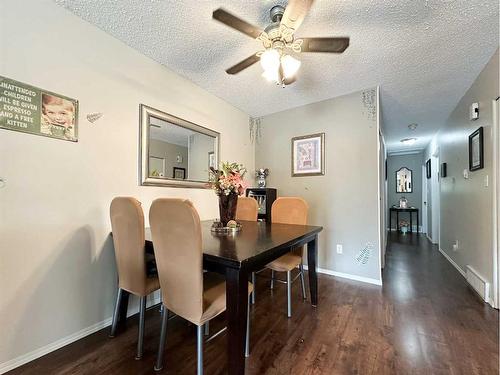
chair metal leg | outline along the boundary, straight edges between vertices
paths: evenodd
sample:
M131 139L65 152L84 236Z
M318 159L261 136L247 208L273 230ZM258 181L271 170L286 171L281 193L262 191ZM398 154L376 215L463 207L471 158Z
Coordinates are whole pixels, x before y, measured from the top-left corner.
M207 321L204 325L204 335L207 336L209 335L209 321Z
M141 298L140 296L140 310L139 323L138 332L137 353L135 359L138 360L142 358L143 352L144 330L145 321L146 301L146 296L142 296Z
M119 315L120 304L122 296L122 289L118 287L118 291L116 300L115 305L112 322L111 329L111 331L109 337L115 337L116 333Z
M307 298L306 290L305 286L304 273L304 268L302 262L299 266L300 274L301 286L303 299L306 300Z
M204 342L203 333L203 326L197 326L197 375L202 375L203 373L203 340Z
M249 307L251 298L249 297L248 301L247 316L246 334L245 351L245 357L249 357L249 349L250 342L249 338L250 334L250 309Z
M162 315L162 321L160 335L160 339L158 348L157 359L154 368L155 371L159 371L162 370L163 366L164 349L165 349L167 331L168 317L168 308L164 307Z
M270 289L273 290L274 288L274 287L275 271L273 270L271 270L271 282Z
M287 271L287 314L288 318L290 318L292 313L291 312L291 285L292 287L291 278L291 271Z
M255 272L252 272L251 277L251 281L253 285L253 290L251 296L251 304L255 304L255 300L256 282L256 276Z

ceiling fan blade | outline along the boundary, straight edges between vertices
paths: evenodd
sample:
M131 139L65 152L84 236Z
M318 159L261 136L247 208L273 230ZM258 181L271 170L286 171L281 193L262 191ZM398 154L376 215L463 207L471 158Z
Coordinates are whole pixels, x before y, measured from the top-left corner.
M226 73L231 74L231 75L236 74L245 69L249 67L255 63L260 60L260 57L255 54L243 60L237 64L226 70Z
M345 51L349 45L349 37L319 37L317 38L299 38L303 40L301 48L301 52L313 52L336 53L341 53Z
M290 0L287 5L281 21L281 24L287 27L296 31L303 21L313 3L313 0Z
M253 38L257 38L262 32L262 30L251 24L233 15L221 8L219 8L213 12L212 18L224 24Z

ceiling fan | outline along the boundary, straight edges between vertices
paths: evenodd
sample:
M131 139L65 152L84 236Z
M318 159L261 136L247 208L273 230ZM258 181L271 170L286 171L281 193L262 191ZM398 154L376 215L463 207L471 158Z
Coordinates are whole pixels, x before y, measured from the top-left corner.
M329 53L343 53L349 45L349 37L335 37L295 38L294 34L305 18L314 0L289 0L286 8L280 5L273 6L270 10L271 23L263 30L243 20L221 8L214 11L212 17L216 20L253 38L262 42L264 49L252 55L226 70L228 74L234 75L249 67L260 60L262 66L264 70L263 76L267 79L275 82L283 87L295 82L297 72L300 67L301 62L288 53L316 52Z

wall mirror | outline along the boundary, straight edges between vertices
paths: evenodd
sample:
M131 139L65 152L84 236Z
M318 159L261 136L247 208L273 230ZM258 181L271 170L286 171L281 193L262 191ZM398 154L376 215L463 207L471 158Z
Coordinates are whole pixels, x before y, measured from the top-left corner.
M396 171L396 192L399 193L411 193L412 191L412 170L409 169L405 167L403 167Z
M140 105L140 181L141 185L207 188L206 184L208 180L210 166L217 167L219 158L219 133L182 119L147 106Z

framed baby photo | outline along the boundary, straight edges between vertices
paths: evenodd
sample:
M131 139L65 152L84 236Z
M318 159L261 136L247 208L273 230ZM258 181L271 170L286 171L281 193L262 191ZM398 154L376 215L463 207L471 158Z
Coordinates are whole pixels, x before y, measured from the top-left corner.
M292 170L291 177L312 176L319 176L325 174L325 133L318 133L309 135L294 137L291 142L292 161L291 166Z
M0 76L0 104L4 104L0 107L0 128L38 135L76 142L78 141L78 101L74 99L10 79Z
M483 134L483 127L480 127L474 132L469 136L469 170L472 171L478 170L484 168L484 157Z

